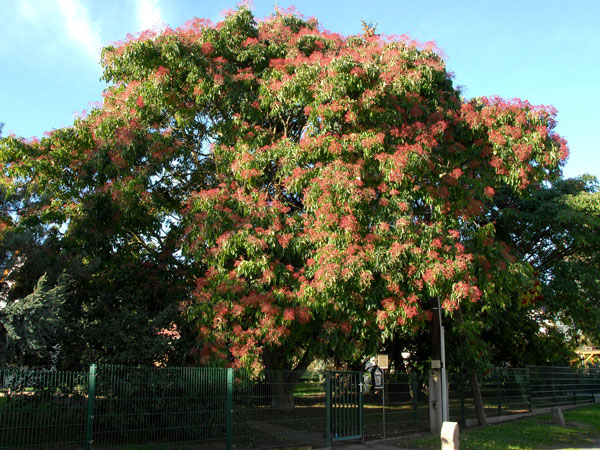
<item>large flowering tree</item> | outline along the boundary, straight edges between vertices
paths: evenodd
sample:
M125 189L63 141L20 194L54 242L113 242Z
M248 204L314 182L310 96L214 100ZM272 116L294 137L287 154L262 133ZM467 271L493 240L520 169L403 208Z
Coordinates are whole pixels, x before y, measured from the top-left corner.
M555 175L566 154L565 144L552 132L554 111L516 100L484 99L463 103L440 58L432 48L394 37L364 36L344 37L321 30L313 20L305 21L293 15L278 14L257 25L248 10L242 9L215 27L205 25L195 31L186 51L202 60L186 76L190 115L202 111L211 118L204 122L214 136L210 144L215 166L215 187L198 191L189 198L186 214L187 251L204 259L209 269L199 278L189 312L198 322L202 340L201 359L215 358L243 365L262 360L270 368L290 368L317 355L337 354L352 358L370 350L369 346L401 327L416 327L431 319L431 299L440 297L444 310L453 311L463 302L493 302L498 290L495 269L515 263L507 248L494 240L493 227L479 228L478 223L500 184L521 192ZM469 240L471 252L465 251L464 240Z
M317 355L356 359L399 329L410 330L430 323L436 298L449 314L466 302L484 306L502 302L506 282L519 278L528 279L527 266L516 262L507 247L495 239L493 224L481 225L499 185L520 193L558 175L567 152L565 143L553 132L555 111L517 100L481 99L463 102L434 46L418 44L405 37L387 37L369 34L345 37L321 29L316 21L281 11L260 22L243 6L217 24L195 19L179 29L141 35L103 50L104 77L109 83L103 104L68 130L62 130L37 143L11 139L12 149L39 149L42 164L66 160L70 171L55 174L67 188L56 189L58 195L72 198L71 186L82 196L101 191L121 207L123 234L156 252L157 248L194 283L183 310L198 328L198 357L204 365L217 361L237 367L303 370ZM79 214L78 204L54 202L44 210L49 220ZM2 166L11 184L24 180L33 185L27 162ZM74 186L71 175L85 183Z

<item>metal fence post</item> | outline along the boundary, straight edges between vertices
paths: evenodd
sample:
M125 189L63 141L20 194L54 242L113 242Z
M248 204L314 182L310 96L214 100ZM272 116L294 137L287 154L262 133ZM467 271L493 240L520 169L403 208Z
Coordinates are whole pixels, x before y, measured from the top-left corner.
M461 367L459 374L459 382L460 404L460 425L465 427L466 423L465 400L464 378L464 373Z
M359 418L359 429L361 437L361 442L364 446L365 443L364 422L363 412L364 402L363 394L364 390L364 385L363 381L362 374L359 374L359 389L360 387L359 396L359 412L358 410Z
M551 373L552 391L552 404L556 404L557 400L556 399L556 395L555 376L555 372L553 371L549 373Z
M86 424L85 447L86 450L91 450L93 441L92 438L93 429L94 411L95 392L96 378L96 364L92 364L89 369L88 388L88 396L87 409Z
M382 416L383 422L383 439L387 438L386 437L386 425L385 408L386 408L385 401L386 394L385 383L386 385L385 376L385 372L383 369L382 374L383 387L382 394L382 408L383 418Z
M331 406L332 408L331 401L331 372L327 372L326 375L325 389L326 413L326 434L325 432L327 445L330 448L332 444L331 427Z
M227 368L226 371L227 395L226 402L226 450L232 450L233 430L233 422L232 418L233 410L233 368Z
M419 427L418 404L418 385L417 374L414 372L409 374L412 386L413 395L412 398L413 410L415 426L417 433L419 431Z
M580 376L576 373L574 373L573 376L574 381L572 382L573 390L573 400L575 405L577 405L577 393L580 381Z

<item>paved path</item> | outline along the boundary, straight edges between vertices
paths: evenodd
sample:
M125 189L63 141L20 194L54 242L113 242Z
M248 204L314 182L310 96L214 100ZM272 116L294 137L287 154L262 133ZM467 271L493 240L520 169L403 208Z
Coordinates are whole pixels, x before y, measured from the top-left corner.
M398 445L393 445L391 441L390 442L382 441L367 441L364 445L354 442L335 442L331 448L334 450L413 450L406 447L402 447ZM319 450L326 450L324 449L316 449Z
M409 448L396 445L390 440L387 441L376 441L366 442L364 446L358 443L341 442L337 442L333 444L332 450L414 450ZM582 447L567 446L563 447L552 447L553 450L564 450L568 449L585 450L600 450L600 438L595 443L590 446ZM317 449L320 450L326 450L324 449Z
M363 450L367 449L376 450L412 450L405 447L394 446L389 444L386 444L382 442L376 442L372 443L366 442L364 446L359 444L347 444L343 446L338 447L337 445L332 448L335 450L339 449L340 450Z
M588 446L577 448L572 446L560 447L553 447L553 450L558 450L571 449L575 448L578 450L600 450L600 439L596 439L596 441Z

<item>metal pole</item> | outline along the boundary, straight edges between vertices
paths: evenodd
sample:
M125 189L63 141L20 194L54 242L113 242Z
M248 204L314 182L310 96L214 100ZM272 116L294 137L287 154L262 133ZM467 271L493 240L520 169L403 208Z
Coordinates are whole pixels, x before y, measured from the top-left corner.
M92 364L89 369L88 388L87 418L86 425L85 450L91 450L93 441L92 437L94 414L95 389L96 383L96 364Z
M437 300L440 329L441 367L441 392L442 422L448 421L449 412L448 409L448 398L446 378L445 346L445 335L444 328L442 325L442 320L441 309L438 296Z
M326 372L326 381L325 385L326 391L325 395L326 409L326 438L327 446L331 448L332 442L332 438L331 434L332 428L332 422L331 417L332 413L331 408L332 408L331 395L331 372Z
M386 371L382 370L382 376L383 386L382 395L383 415L383 439L387 438L386 437L386 432L385 413L385 372Z
M227 396L226 399L226 449L231 450L233 441L233 377L233 368L227 368L226 371Z
M528 367L524 370L526 370L526 392L529 411L531 412L533 411L532 394L531 381L530 368Z
M359 394L359 428L361 436L361 442L363 446L365 443L364 425L363 416L363 394L364 390L363 388L364 386L362 378L362 373L357 376L361 377L359 385L360 389Z
M419 426L418 403L418 388L419 390L418 383L417 374L413 372L409 374L410 384L411 382L413 410L414 415L415 431L419 433Z
M464 386L463 373L463 369L461 366L461 369L459 373L459 380L460 402L460 424L461 426L465 426L466 422L465 407L465 397Z

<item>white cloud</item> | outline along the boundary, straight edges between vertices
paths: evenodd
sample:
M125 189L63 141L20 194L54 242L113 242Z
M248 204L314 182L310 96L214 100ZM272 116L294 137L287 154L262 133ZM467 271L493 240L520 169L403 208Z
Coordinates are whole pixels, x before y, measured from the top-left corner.
M13 38L18 37L19 44L24 40L30 39L37 34L44 33L48 33L55 28L57 24L55 11L56 9L55 0L21 0L10 3L3 11L7 17L15 18L4 25L2 31L10 30L9 33Z
M159 29L164 27L163 13L160 6L160 0L136 0L136 6L137 26L140 31L151 29Z
M32 64L32 62L40 59L40 53L49 52L56 42L56 36L60 34L58 23L56 19L54 0L22 0L10 2L3 6L2 12L12 19L5 22L0 29L0 55L5 70L15 62Z
M99 57L103 42L100 32L100 23L91 20L91 13L85 0L10 0L3 10L12 19L0 28L0 56L8 69L8 64L25 64L29 67L40 67L47 73L49 63L74 66L84 64L99 69Z
M93 59L94 63L98 62L100 53L102 46L102 40L98 28L90 19L88 12L85 7L81 4L79 0L58 0L58 4L60 12L65 20L66 30L69 36L83 48L89 56Z
M29 0L23 0L17 3L16 2L17 13L19 17L28 22L36 28L40 28L40 19L39 14L40 10Z

